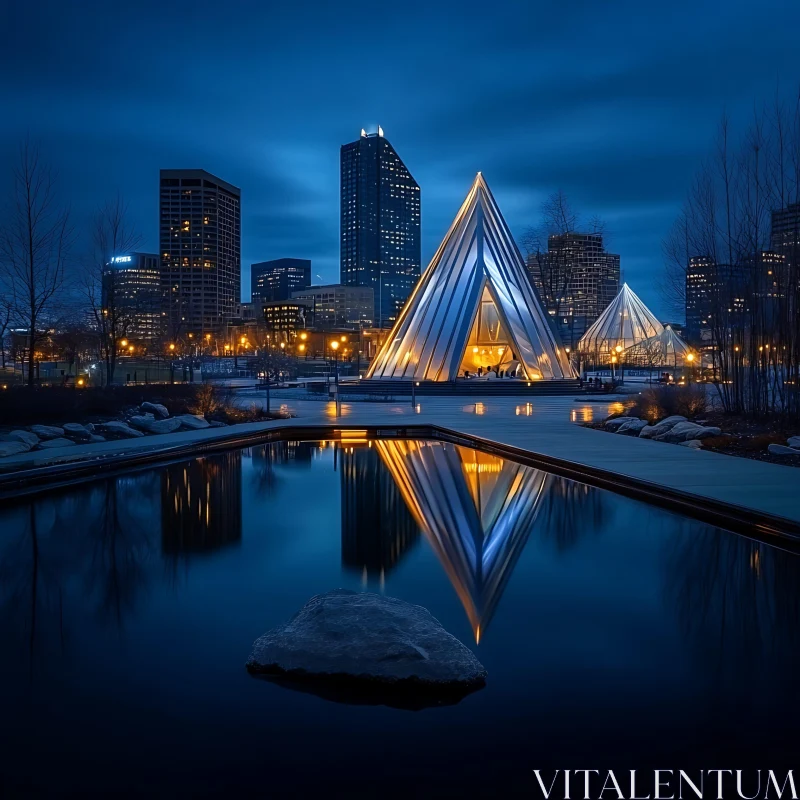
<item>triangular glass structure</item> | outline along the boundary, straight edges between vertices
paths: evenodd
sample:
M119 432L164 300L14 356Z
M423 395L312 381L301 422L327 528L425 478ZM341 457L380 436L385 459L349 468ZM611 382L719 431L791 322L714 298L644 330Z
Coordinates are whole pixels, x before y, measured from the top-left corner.
M482 176L478 173L468 195L440 246L402 310L394 327L369 368L366 378L443 381L453 381L471 367L507 365L517 377L530 380L572 378L572 372L566 354L550 321L532 287L522 258L494 199ZM490 337L487 341L478 341L484 332Z
M464 607L477 640L486 629L555 478L549 473L468 448L447 443L403 440L376 440L375 446L397 485L411 513L440 560Z
M663 326L625 282L617 296L586 332L577 345L580 352L587 354L611 353L618 346L625 350L663 332Z
M670 325L666 325L661 333L643 341L625 351L625 362L631 364L642 364L648 366L671 366L676 367L685 363L687 355L695 353L691 347L674 331Z

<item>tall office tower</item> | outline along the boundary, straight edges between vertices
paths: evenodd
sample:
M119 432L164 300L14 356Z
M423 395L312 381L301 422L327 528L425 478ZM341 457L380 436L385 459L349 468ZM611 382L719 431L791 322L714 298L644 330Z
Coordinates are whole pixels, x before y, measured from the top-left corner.
M121 333L137 342L149 342L155 340L162 333L161 286L161 277L158 254L140 253L136 252L114 256L103 272L103 308L107 310L112 303L115 307L114 317L123 323Z
M160 235L161 281L168 336L177 338L192 332L197 334L218 333L234 314L234 306L240 302L241 284L241 237L240 190L203 170L160 170Z
M544 305L555 323L564 346L574 347L585 332L619 293L620 275L620 255L605 252L601 234L578 233L573 232L548 236L548 252L528 255L527 264L530 275Z
M689 263L686 273L685 298L685 322L684 337L687 342L695 347L700 346L702 342L709 339L710 329L709 317L711 313L711 296L712 286L715 285L717 268L712 258L702 256L689 258Z
M340 282L345 285L372 287L375 299L375 325L380 328L392 325L420 275L421 253L420 188L379 127L376 134L368 134L362 130L359 140L341 146L341 225Z
M288 258L283 258L263 262L255 263L251 265L251 287L252 303L258 305L268 302L287 300L292 296L292 292L307 288L311 283L311 260Z
M341 544L342 564L369 578L378 579L391 571L414 545L419 537L419 528L392 476L375 449L356 445L351 448L341 447Z

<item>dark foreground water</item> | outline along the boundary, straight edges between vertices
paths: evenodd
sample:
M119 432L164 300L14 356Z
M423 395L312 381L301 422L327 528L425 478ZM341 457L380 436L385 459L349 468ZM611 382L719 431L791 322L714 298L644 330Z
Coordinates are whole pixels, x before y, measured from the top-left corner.
M800 663L800 572L797 557L626 499L500 459L442 443L377 442L347 445L284 443L186 462L0 507L0 795L81 793L182 796L229 791L267 796L499 796L513 792L539 797L531 769L797 767ZM457 637L473 648L490 673L486 687L455 706L413 711L335 703L249 677L243 666L255 637L292 615L310 596L337 587L374 590L424 605Z

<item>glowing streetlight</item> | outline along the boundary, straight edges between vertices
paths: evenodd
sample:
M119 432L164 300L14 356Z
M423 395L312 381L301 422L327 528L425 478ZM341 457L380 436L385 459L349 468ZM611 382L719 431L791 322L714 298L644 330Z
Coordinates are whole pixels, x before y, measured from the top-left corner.
M240 344L243 345L244 345L246 341L246 337L244 336L243 335L240 339Z
M173 343L172 342L169 346L169 350L172 351L176 350L175 349L175 344Z
M77 381L77 385L79 386L83 386L85 381L84 380L83 378L79 378Z
M133 353L134 351L134 346L132 345L130 345L129 348L128 347L130 353Z
M299 351L301 352L305 351L306 345L301 343L298 347Z
M280 348L283 350L285 347L285 343L283 342L280 343Z
M694 356L692 353L688 353L690 354L687 354L687 360L689 363L693 362L694 358Z
M616 353L619 354L621 353L623 349L622 345L618 344L615 348Z
M339 344L339 342L334 340L330 343L330 347L334 350L334 352L338 350Z
M128 342L127 339L122 339L120 343L121 347L124 348L128 346Z
M301 332L300 335L299 334L301 340L304 341L307 339L308 335L306 332Z

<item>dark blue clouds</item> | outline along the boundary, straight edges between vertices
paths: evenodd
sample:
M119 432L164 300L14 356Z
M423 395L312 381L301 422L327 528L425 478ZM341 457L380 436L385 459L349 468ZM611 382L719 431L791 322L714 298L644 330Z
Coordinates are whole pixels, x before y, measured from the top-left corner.
M310 257L323 280L338 279L338 146L356 137L361 127L380 123L422 186L424 258L430 257L477 170L483 170L515 234L535 219L542 197L562 187L587 214L605 216L626 277L646 301L661 309L655 279L661 267L660 243L711 140L722 109L743 121L754 107L800 79L796 45L800 4L781 2L494 2L424 3L326 2L270 3L226 2L53 3L32 1L7 6L0 21L0 145L6 154L29 131L56 163L79 222L85 222L95 204L119 190L127 199L149 249L157 249L157 178L159 167L202 167L243 188L243 264L281 256Z

